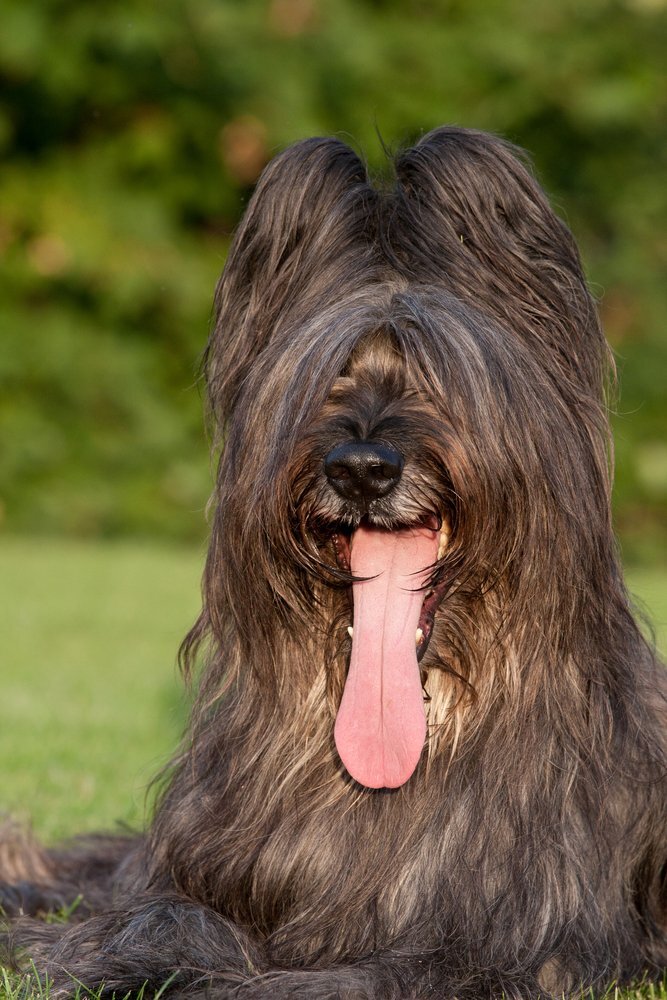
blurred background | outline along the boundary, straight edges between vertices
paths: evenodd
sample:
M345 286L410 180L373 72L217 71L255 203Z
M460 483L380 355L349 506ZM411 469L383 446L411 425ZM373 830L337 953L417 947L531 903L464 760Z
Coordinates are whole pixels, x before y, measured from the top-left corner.
M374 168L384 168L380 140L393 149L440 123L456 123L498 131L531 151L540 178L576 234L618 363L622 389L615 424L617 439L616 519L628 560L651 560L667 540L667 335L667 212L667 3L659 0L287 0L4 0L0 41L0 193L0 317L0 512L2 531L79 536L144 536L188 540L202 538L210 472L194 373L207 333L213 289L235 224L262 167L283 146L306 135L332 133L354 142Z
M81 750L108 738L112 750L102 755L112 783L125 745L146 737L137 754L173 739L167 711L148 725L133 704L172 706L170 690L131 687L150 674L166 678L180 636L196 610L210 472L196 372L208 329L213 290L231 235L262 167L283 146L307 135L333 133L355 144L376 171L386 170L382 143L394 150L440 123L454 123L497 131L531 151L539 178L577 237L618 364L621 391L614 418L617 454L615 513L625 561L651 608L665 607L667 532L667 282L667 0L95 0L3 0L0 46L0 546L5 672L5 749L11 739L16 786L9 803L33 799L59 801L74 780L84 815L107 819L119 801L106 802L101 762L67 763L73 727ZM36 768L34 746L21 764L16 749L30 736L50 746L57 726L64 730L60 764L52 752ZM44 828L66 828L50 814ZM113 701L124 690L122 710Z

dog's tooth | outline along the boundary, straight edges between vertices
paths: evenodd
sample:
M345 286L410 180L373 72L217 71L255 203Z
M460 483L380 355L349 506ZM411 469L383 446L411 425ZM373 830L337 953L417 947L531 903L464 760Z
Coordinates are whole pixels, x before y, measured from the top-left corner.
M437 556L437 559L441 559L446 549L449 539L449 526L447 521L443 519L439 540L439 544Z
M353 636L353 627L350 625L351 626L347 626L347 631L351 639Z
M423 639L423 629L421 628L417 628L416 633L416 645L420 645Z

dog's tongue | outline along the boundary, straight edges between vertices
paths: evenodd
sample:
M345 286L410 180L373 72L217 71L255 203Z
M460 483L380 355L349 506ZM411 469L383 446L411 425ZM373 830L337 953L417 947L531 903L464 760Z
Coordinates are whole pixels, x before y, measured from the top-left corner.
M437 557L438 532L427 528L414 528L390 532L361 526L353 535L351 545L351 569L354 576L368 578L353 584L354 612L351 662L335 726L335 741L341 760L352 777L368 788L397 787L408 781L418 763L425 739L426 723L415 637L424 596L422 588Z

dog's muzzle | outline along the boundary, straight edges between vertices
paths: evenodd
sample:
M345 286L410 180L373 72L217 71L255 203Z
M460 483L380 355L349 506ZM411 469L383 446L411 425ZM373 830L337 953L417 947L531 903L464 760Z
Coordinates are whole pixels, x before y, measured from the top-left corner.
M324 462L324 468L328 481L336 492L346 500L367 502L386 496L399 482L403 469L404 461L400 453L390 446L376 441L348 441L337 446L326 455Z
M328 532L339 568L347 575L350 585L352 623L347 628L351 641L347 674L333 732L339 758L350 776L366 788L398 788L410 779L422 756L427 730L421 664L433 631L435 616L448 584L439 566L449 540L449 522L444 512L426 506L421 511L415 505L409 462L398 449L384 441L351 439L336 444L324 457L322 468L329 487L340 500L326 495ZM405 508L406 495L411 506Z

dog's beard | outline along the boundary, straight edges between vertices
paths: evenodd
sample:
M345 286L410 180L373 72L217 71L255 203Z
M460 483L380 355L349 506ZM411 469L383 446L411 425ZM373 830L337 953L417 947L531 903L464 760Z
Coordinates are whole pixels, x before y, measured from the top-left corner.
M426 735L426 722L418 657L419 644L424 645L423 629L420 625L427 584L438 555L441 532L429 525L393 530L362 525L353 533L350 544L350 568L354 577L352 649L347 679L334 730L336 744L341 760L352 777L369 788L398 787L410 778L420 758Z

